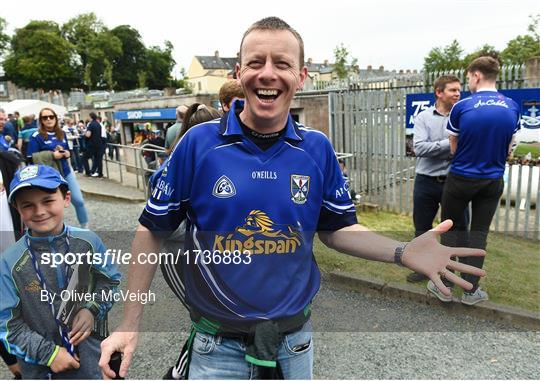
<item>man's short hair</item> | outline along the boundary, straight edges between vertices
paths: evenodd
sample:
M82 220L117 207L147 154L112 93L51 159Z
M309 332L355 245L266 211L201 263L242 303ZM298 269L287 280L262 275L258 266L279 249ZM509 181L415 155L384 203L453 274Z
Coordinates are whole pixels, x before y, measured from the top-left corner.
M94 112L90 112L89 115L92 120L96 120L98 117L96 113Z
M266 17L256 22L249 27L244 34L241 41L240 47L239 64L241 64L242 54L242 48L244 40L248 34L255 30L284 30L288 31L294 35L298 42L299 46L299 60L300 68L304 67L304 44L302 39L299 33L283 20L277 17Z
M453 75L444 75L439 77L438 77L433 84L434 92L435 93L438 91L443 92L447 84L456 82L460 83L460 82L459 78Z
M490 56L481 56L472 61L467 68L468 73L480 72L484 77L487 80L493 81L497 79L498 74L500 70L500 65L498 60Z
M244 98L244 93L242 88L240 84L235 80L231 80L224 83L221 87L219 93L219 99L222 106L225 105L229 108L234 98Z

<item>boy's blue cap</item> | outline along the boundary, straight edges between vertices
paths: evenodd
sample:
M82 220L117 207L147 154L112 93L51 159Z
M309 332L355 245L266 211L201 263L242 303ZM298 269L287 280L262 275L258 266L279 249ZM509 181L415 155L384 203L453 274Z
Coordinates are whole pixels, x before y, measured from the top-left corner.
M50 166L42 165L31 165L18 170L15 174L13 179L10 184L10 193L8 198L8 202L12 202L16 192L24 188L31 187L38 187L52 190L57 188L61 185L69 186L68 185L67 181L61 176L59 172Z

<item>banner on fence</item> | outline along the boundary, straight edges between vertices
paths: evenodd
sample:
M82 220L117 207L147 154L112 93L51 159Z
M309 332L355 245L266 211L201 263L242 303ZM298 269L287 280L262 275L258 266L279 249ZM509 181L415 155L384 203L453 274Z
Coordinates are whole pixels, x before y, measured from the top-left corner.
M522 129L540 130L540 88L528 88L526 89L507 89L499 90L499 92L517 102L521 106L522 122ZM418 94L407 94L406 99L406 121L407 135L412 134L412 130L414 126L414 117L420 112L434 104L435 100L433 93L420 93ZM461 92L461 99L468 97L471 92Z

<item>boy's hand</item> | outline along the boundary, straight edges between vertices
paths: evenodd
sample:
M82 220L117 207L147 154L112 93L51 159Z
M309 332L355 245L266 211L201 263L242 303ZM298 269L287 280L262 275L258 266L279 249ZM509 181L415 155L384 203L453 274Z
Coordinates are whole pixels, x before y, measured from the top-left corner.
M93 328L94 322L94 318L92 313L88 309L84 308L78 312L73 321L73 326L71 332L69 333L70 341L72 345L76 346L87 338L91 333Z
M51 370L55 373L59 373L71 369L79 369L80 365L78 361L73 357L69 353L64 347L60 347L58 352L55 358L50 366Z

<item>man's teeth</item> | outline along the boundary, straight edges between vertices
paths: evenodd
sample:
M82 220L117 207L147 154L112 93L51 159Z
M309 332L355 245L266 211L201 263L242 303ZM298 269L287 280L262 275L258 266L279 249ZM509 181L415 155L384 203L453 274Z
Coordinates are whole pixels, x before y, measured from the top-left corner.
M257 90L257 92L258 95L267 96L276 96L278 95L278 91L276 90L263 90L261 89Z

